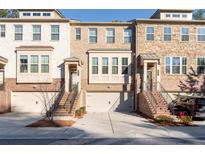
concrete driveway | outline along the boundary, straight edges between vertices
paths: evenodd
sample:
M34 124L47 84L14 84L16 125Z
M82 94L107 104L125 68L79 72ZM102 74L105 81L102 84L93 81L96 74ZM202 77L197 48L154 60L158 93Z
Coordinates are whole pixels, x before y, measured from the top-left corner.
M205 126L204 122L198 122L201 126L193 127L161 127L150 123L145 119L134 113L118 113L114 112L110 114L110 116L106 113L89 113L82 119L77 120L76 124L72 127L52 128L30 128L24 127L27 125L41 118L39 115L23 114L9 113L0 115L0 144L205 144Z

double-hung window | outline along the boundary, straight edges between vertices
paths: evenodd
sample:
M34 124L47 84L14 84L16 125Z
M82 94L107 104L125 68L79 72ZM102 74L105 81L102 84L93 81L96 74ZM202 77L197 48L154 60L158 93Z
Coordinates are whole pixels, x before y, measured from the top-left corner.
M185 57L166 57L165 62L165 70L166 74L186 74L187 72L187 58Z
M51 40L59 40L59 25L51 25Z
M164 41L171 41L172 33L171 27L164 27Z
M49 56L47 55L42 55L41 58L41 73L49 73Z
M200 57L198 58L197 59L197 74L205 74L205 57Z
M0 25L0 37L2 38L6 36L6 30L5 25Z
M132 41L132 29L124 29L124 43L131 43Z
M92 74L98 74L98 57L92 57Z
M76 28L75 31L75 39L77 40L81 40L81 28Z
M21 25L15 25L15 38L13 39L18 40L23 40L23 26Z
M108 57L103 57L102 60L102 74L108 74Z
M127 57L123 57L122 60L122 69L121 67L122 71L122 74L128 74L128 58Z
M118 57L113 57L112 60L112 74L118 74Z
M189 28L182 27L181 30L181 41L189 41Z
M39 25L33 25L33 40L41 40L41 26Z
M114 43L115 41L115 29L113 28L107 28L107 43Z
M146 28L146 40L149 41L153 41L154 39L154 27L149 26L149 27Z
M28 56L26 55L20 55L20 73L27 73L28 71Z
M89 43L97 43L97 28L89 28Z
M31 66L30 64L31 68L31 73L38 73L39 61L39 56L37 55L31 55Z
M200 27L202 28L198 28L197 31L197 41L202 42L204 42L205 40L205 27Z

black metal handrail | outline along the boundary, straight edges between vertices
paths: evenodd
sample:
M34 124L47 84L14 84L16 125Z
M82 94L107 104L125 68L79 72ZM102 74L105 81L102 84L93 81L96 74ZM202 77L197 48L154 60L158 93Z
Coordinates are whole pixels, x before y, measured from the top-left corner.
M65 92L65 84L63 84L59 89L57 93L54 94L48 102L44 102L46 103L42 111L43 114L45 110L47 112L45 113L47 118L52 119L53 119L54 113L56 110L59 104L61 99L63 96Z
M157 102L154 96L153 95L152 91L152 87L148 84L144 82L145 88L147 89L144 89L144 92L146 92L148 98L150 103L149 103L153 109L155 114L156 112L157 114Z
M172 106L173 100L171 96L170 95L163 86L160 82L153 83L153 85L157 87L154 88L159 92L160 92L161 96L164 98L167 105L170 109L172 113Z
M70 114L74 106L76 98L79 92L78 88L79 90L79 81L72 89L71 94L69 96L68 100L70 104L70 112L69 110ZM67 103L66 101L65 103Z

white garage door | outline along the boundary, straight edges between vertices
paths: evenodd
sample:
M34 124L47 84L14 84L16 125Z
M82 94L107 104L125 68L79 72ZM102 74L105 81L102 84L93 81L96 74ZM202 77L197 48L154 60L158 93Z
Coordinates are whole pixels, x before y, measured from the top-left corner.
M11 102L11 109L13 112L17 112L34 113L41 113L45 112L45 108L44 110L45 105L44 101L46 97L47 102L51 99L54 94L55 93L48 93L48 94L37 92L14 92L12 93Z
M109 110L118 111L131 111L132 109L132 103L133 98L131 94L127 93L114 93L96 92L90 92L86 94L87 111L90 112L108 112Z

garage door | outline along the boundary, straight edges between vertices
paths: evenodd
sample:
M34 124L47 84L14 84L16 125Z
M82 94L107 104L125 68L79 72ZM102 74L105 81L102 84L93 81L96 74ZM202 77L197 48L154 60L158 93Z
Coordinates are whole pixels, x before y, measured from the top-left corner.
M109 110L118 111L130 111L132 110L133 98L132 94L128 93L113 93L95 92L89 92L91 93L87 93L86 95L87 111L90 112L108 112Z
M14 92L12 93L11 102L11 109L13 112L17 112L34 113L40 113L45 112L44 108L45 106L44 101L46 97L46 100L50 100L54 94L55 93L46 93L48 94L37 92Z

